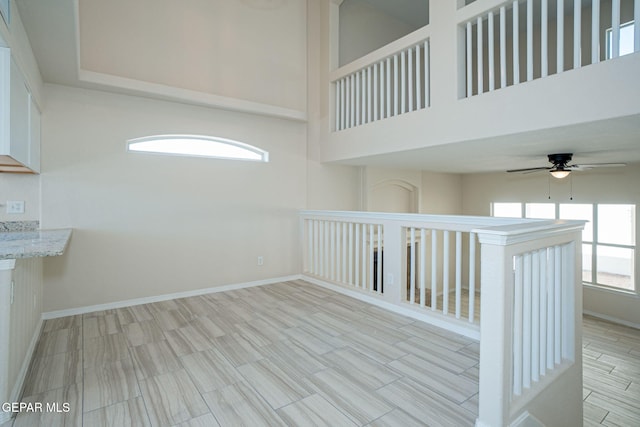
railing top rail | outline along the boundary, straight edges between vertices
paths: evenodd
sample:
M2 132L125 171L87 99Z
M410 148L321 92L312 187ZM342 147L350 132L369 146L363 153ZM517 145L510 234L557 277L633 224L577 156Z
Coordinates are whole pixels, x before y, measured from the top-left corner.
M485 243L501 245L505 245L518 243L555 236L572 232L582 231L587 221L581 220L540 220L542 221L497 226L472 230L477 233L480 242Z
M456 19L459 24L468 22L468 21L478 17L487 13L490 11L495 10L501 7L513 4L513 0L478 0L457 10L456 15Z
M330 73L330 81L334 82L357 71L372 65L377 62L387 58L408 48L426 40L430 37L431 31L429 24L413 32L390 43L358 59L335 70Z
M426 224L437 224L453 226L455 225L462 226L466 228L477 228L481 229L494 227L507 226L516 226L520 224L538 223L545 220L513 218L505 218L459 215L444 215L376 212L352 211L303 210L299 212L301 216L308 219L327 219L370 222L388 221L401 222L405 225L408 224L414 224L418 226Z

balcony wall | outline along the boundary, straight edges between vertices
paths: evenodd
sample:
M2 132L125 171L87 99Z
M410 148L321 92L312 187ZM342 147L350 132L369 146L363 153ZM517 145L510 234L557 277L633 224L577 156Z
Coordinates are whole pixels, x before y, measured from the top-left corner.
M362 67L366 67L391 54L383 49L370 55L327 74L323 121L323 145L322 159L327 162L364 163L363 158L465 142L477 143L498 138L507 139L509 143L516 143L524 138L530 140L544 134L546 138L578 138L593 131L580 125L596 122L609 129L640 118L640 105L637 101L640 90L640 83L636 77L640 72L640 52L570 70L466 98L466 57L464 45L465 35L463 23L486 10L493 10L502 2L487 0L475 2L465 8L457 9L453 1L431 1L431 23L420 31L428 36L430 56L429 61L429 107L337 131L332 112L336 104L336 92L330 82ZM331 59L331 51L325 56ZM583 64L590 62L583 58Z

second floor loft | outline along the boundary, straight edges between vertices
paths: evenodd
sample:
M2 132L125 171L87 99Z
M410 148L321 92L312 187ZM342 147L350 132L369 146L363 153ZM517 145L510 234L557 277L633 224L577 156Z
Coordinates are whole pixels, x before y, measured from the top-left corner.
M432 0L428 2L427 24L346 64L341 50L357 51L353 43L340 40L354 32L334 34L345 26L340 10L349 0L341 4L331 3L328 24L334 37L330 49L332 70L329 75L324 144L324 160L356 164L391 164L453 172L483 171L482 162L503 152L515 155L550 152L557 147L570 148L575 151L622 150L637 144L640 131L640 28L640 0L480 0L455 2ZM448 159L466 150L477 166L461 165L459 169ZM381 26L360 31L383 32Z

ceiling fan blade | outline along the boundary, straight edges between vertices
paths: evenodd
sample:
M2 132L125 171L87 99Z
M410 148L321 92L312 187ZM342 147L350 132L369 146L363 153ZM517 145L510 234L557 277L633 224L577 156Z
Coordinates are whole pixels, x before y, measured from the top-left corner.
M594 164L589 164L571 165L567 167L568 169L575 170L583 170L602 167L623 167L627 165L624 163L596 163Z
M530 168L518 169L508 170L505 172L512 173L528 173L535 172L543 170L549 170L552 168L548 167L539 167L535 168Z

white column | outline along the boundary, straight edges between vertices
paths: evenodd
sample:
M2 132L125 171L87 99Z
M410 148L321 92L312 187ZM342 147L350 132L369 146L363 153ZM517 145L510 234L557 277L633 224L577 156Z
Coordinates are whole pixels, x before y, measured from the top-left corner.
M611 58L618 58L620 51L620 0L612 0L612 35L611 33L612 41L612 47ZM638 24L636 21L636 27Z
M519 62L520 58L519 49L519 4L518 0L513 1L513 85L520 83L520 71Z
M484 80L483 51L483 32L482 17L477 17L477 61L478 65L477 70L477 82L478 94L482 94L484 91Z
M473 84L472 49L473 49L472 42L472 26L471 22L467 22L466 27L466 96L470 98L473 94Z
M574 0L574 53L573 68L575 69L581 67L581 0Z
M600 60L600 0L592 0L592 58L591 60L592 64L598 63Z
M507 86L507 74L506 51L506 9L503 5L500 9L500 87L503 88Z
M489 12L488 17L488 77L489 81L488 86L489 91L493 91L495 88L495 73L494 60L495 62L494 53L494 16L493 12Z
M548 0L542 0L541 5L541 77L545 77L548 76Z
M533 0L527 0L527 51L527 81L533 80Z

